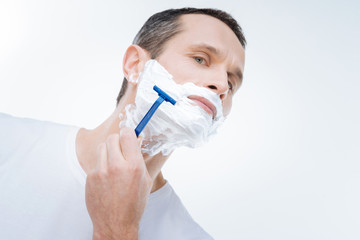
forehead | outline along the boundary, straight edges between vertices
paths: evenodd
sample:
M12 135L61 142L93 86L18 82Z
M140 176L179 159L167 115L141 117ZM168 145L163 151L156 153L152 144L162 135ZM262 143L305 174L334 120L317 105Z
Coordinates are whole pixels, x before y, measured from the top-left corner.
M214 17L202 14L186 14L181 16L179 20L181 25L181 32L174 37L172 42L178 47L182 47L184 48L199 45L205 44L213 47L233 62L235 62L240 65L241 70L243 70L244 61L245 55L245 51L237 37L233 31L225 23L218 19Z

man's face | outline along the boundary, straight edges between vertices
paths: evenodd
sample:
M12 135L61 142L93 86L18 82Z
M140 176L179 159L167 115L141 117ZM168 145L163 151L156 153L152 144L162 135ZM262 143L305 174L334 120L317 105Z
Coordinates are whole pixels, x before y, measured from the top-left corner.
M223 113L226 117L230 111L232 103L232 98L234 94L239 88L242 82L242 75L244 67L244 62L245 54L242 46L234 33L226 24L215 18L210 16L198 14L187 14L180 17L182 31L167 42L162 53L157 59L160 64L166 68L169 73L173 75L174 81L180 84L191 82L198 86L208 88L218 94L222 101L223 109Z

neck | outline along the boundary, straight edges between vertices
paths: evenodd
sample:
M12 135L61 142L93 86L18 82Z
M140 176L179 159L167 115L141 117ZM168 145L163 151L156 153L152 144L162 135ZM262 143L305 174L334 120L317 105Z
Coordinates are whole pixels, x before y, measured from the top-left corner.
M118 106L110 117L104 121L101 125L94 129L90 130L82 128L79 131L76 138L76 151L79 162L84 171L88 174L96 165L97 160L96 153L97 146L101 143L106 141L107 137L112 134L120 132L119 126L120 120L119 115L121 111L122 113L123 106ZM143 155L146 166L149 173L152 178L153 182L153 186L151 192L155 191L162 187L166 182L161 173L161 168L164 164L168 157L158 154L154 156Z

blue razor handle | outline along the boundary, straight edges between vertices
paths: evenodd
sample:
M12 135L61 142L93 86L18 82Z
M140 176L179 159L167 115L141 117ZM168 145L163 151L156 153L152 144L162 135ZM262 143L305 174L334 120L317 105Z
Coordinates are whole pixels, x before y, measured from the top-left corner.
M159 97L158 98L154 103L146 114L135 129L136 136L138 137L142 131L153 115L157 109L165 99L166 102L169 102L174 105L176 104L176 101L158 87L155 85L154 84L153 90L154 90L158 93Z

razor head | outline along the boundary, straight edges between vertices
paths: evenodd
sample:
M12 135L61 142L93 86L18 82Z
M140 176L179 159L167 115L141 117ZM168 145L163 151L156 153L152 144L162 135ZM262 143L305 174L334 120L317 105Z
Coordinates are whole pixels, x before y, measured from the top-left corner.
M167 94L165 92L155 85L154 85L153 89L158 93L158 95L166 101L171 103L171 104L175 105L176 101Z

